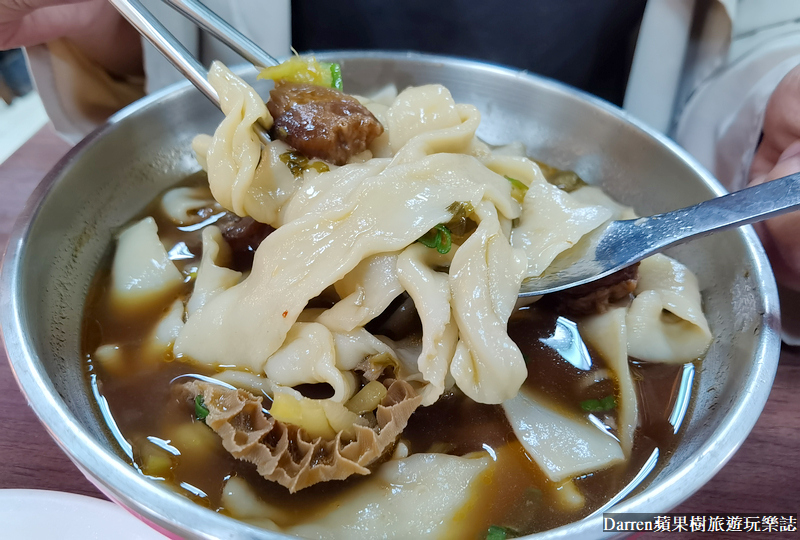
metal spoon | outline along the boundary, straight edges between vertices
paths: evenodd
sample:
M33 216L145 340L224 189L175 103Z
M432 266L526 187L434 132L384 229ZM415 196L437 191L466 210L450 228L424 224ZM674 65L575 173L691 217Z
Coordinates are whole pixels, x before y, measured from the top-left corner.
M526 279L521 284L519 296L523 297L547 294L588 283L609 275L654 254L692 239L720 231L757 222L792 211L800 205L800 172L782 178L716 198L685 208L666 213L630 220L612 221L599 233L594 233L590 242L581 247L577 246L555 260L542 276Z

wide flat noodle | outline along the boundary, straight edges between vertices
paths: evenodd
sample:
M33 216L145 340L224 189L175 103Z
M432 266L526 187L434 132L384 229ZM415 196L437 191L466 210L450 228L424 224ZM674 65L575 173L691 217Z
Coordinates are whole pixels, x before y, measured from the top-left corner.
M341 280L333 285L341 300L319 316L318 320L332 330L340 332L349 332L364 325L382 313L404 289L397 277L397 254L378 254L363 260Z
M528 257L527 277L535 277L541 275L559 254L576 245L582 237L596 229L611 217L612 212L603 206L581 204L569 194L546 182L540 172L539 178L531 183L524 197L522 215L518 225L511 234L511 243L515 247L524 249Z
M185 355L199 362L214 365L230 364L232 358L239 366L258 372L269 356L279 348L291 326L309 300L343 277L367 256L403 249L439 223L447 222L452 216L451 205L455 202L469 203L475 208L484 197L491 199L495 190L487 188L486 178L498 176L484 167L472 156L436 154L413 163L392 167L365 184L362 189L322 214L310 214L285 224L267 237L257 249L251 275L239 284L215 296L204 308L189 318L175 345L176 354Z
M111 283L111 297L115 306L127 309L158 301L162 301L181 286L183 277L169 257L158 235L156 221L151 217L147 217L125 229L120 235L112 266Z
M584 186L570 193L570 196L575 200L584 205L597 205L602 206L611 211L610 220L623 220L634 219L638 217L631 207L621 204L610 197L598 187L594 186Z
M202 232L202 255L192 295L186 306L187 313L191 315L200 309L214 296L238 283L242 274L226 267L231 259L231 249L222 236L219 228L213 225L204 228Z
M242 216L248 215L245 209L245 196L250 186L261 155L261 144L251 127L260 120L269 126L272 122L264 103L253 89L219 62L214 62L208 74L209 81L219 94L220 106L226 116L217 129L204 157L208 168L210 185L213 195L222 206ZM199 149L205 144L198 144L195 148Z
M679 363L690 362L704 354L710 345L713 337L702 309L702 301L697 278L686 266L664 255L657 254L641 261L639 269L640 277L635 292L636 296L629 309L626 320L628 332L628 355L643 361Z
M433 85L407 88L400 93L390 106L386 114L386 125L389 136L389 145L395 154L413 138L424 133L439 131L459 125L462 121L458 108L450 93L443 85Z
M258 221L277 227L282 223L281 210L303 180L303 175L295 177L280 157L293 149L281 141L272 141L264 146L256 136L252 128L257 122L267 129L272 125L272 119L264 103L255 90L220 63L215 61L209 71L209 81L219 94L221 107L226 116L215 132L213 137L198 135L193 142L192 146L202 167L208 171L209 184L214 197L224 207L240 216L250 216Z
M467 396L480 403L497 404L514 397L527 376L527 370L520 350L507 334L506 328L526 266L524 251L512 248L501 231L496 211L492 205L483 203L475 210L481 221L477 229L455 253L449 276L452 299L452 313L460 332L460 338L450 366L450 371L458 386Z
M618 390L617 395L617 426L618 436L622 449L627 457L631 455L638 418L638 409L636 392L628 361L628 340L626 324L627 307L615 307L604 313L586 318L579 324L580 334L586 341L603 359L616 376Z
M169 190L161 199L161 210L174 224L181 226L192 225L202 221L210 214L202 214L201 210L215 213L220 212L222 208L213 197L208 186L197 186L195 187L180 187Z
M418 243L407 247L398 258L397 265L398 279L413 300L423 326L422 350L417 360L418 367L428 385L422 389L423 406L432 405L445 391L445 382L458 340L458 327L452 319L450 303L451 297L448 274L432 269L436 262L447 262L448 257L439 253L435 250Z
M355 437L347 441L341 432L331 441L320 438L312 439L300 428L277 421L262 411L262 399L242 390L235 390L196 380L181 385L181 392L193 401L197 395L202 395L209 413L205 420L206 424L222 438L223 447L236 458L255 464L259 474L268 480L278 482L292 493L320 482L344 479L354 474L370 475L369 467L392 448L414 410L419 406L421 399L409 384L401 380L388 381L387 395L375 411L377 425L373 428L354 425Z
M281 348L272 355L265 366L264 371L268 379L280 385L293 387L302 384L327 383L333 388L334 394L330 399L342 403L348 400L357 390L357 382L353 372L340 370L338 366L336 344L334 336L326 326L317 322L297 322L291 327Z
M621 446L615 438L586 419L566 414L549 405L544 397L523 389L514 397L502 404L506 415L516 435L528 454L551 481L558 482L584 474L602 470L625 459Z
M464 539L464 516L475 496L490 481L493 464L490 458L482 453L475 457L464 457L433 453L413 455L403 459L394 459L385 463L376 471L374 479L343 495L328 514L304 524L289 528L284 531L305 538L321 540L426 539Z

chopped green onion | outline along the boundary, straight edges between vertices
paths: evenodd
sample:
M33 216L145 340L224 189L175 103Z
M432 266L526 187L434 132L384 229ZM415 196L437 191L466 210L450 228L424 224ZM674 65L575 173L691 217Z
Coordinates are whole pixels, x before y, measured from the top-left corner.
M485 538L487 540L506 540L510 538L516 538L520 536L518 532L506 527L491 525L487 531Z
M446 254L450 251L452 244L452 236L450 230L444 225L436 225L436 229L440 232L438 245L436 247L437 251L441 254Z
M462 202L458 201L451 204L447 209L452 215L451 220L444 224L450 230L451 236L451 241L461 245L477 227L476 222L469 218L475 211L473 205L469 202Z
M524 353L522 353L522 356L524 361L526 365L530 363L531 359L529 356Z
M551 184L569 193L589 184L584 181L573 171L563 170L555 168L536 160L533 160L540 168L546 180Z
M493 525L489 527L486 537L486 540L506 540L507 534L505 528Z
M465 202L457 201L452 203L447 209L447 210L453 214L452 221L459 220L467 217L475 211L473 206L469 201Z
M334 63L330 63L331 83L331 87L341 91L343 90L343 84L341 68L340 64Z
M195 406L195 413L198 420L205 421L205 420L209 413L209 409L204 405L204 399L202 395L198 394L194 400Z
M438 230L434 228L426 233L421 237L417 239L417 243L418 242L429 248L435 248L436 244L439 234Z
M525 194L530 187L525 184L519 180L510 177L506 175L503 176L508 180L512 187L511 191L512 197L520 203L524 200Z
M604 412L612 410L616 407L616 399L612 394L601 399L592 399L579 402L581 407L584 411L591 412Z
M447 254L450 250L452 246L452 238L451 231L443 224L438 224L424 235L417 240L417 241L430 248L435 248L441 254Z
M325 162L321 161L316 161L311 163L306 167L305 171L312 169L316 170L319 173L329 172L329 166Z
M290 170L294 177L301 177L305 169L308 165L308 158L297 152L291 151L287 151L279 156L279 158Z
M307 157L295 151L288 151L279 156L280 160L285 163L294 177L301 177L303 173L313 169L320 173L328 172L329 168L327 164L321 161L310 163Z
M518 189L522 191L526 191L530 188L529 187L519 180L510 177L506 175L504 177L508 180L513 188Z
M542 490L535 488L529 488L525 490L525 495L527 502L531 503L536 502L536 503L541 502L543 495Z

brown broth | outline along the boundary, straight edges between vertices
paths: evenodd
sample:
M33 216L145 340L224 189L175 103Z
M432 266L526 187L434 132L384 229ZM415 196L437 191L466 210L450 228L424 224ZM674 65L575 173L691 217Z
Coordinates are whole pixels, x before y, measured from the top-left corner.
M233 459L222 447L220 439L194 417L194 410L173 394L171 380L186 375L213 375L215 370L173 359L171 353L157 359L144 352L140 344L168 308L171 301L122 318L113 310L109 300L110 258L97 275L87 299L81 341L88 368L87 374L107 403L114 425L132 447L131 463L147 476L215 511L226 512L221 503L223 484L233 475L245 478L265 503L281 510L280 526L296 525L328 511L338 496L369 480L369 476L315 485L290 496L286 488L259 477L253 465ZM457 526L463 537L482 538L490 525L506 526L525 534L553 528L587 516L604 505L631 482L656 451L668 456L677 441L677 427L670 423L684 370L682 365L631 364L640 404L640 418L631 458L625 463L575 480L587 503L578 511L562 509L554 495L559 486L551 483L521 448L500 406L477 404L458 392L445 396L433 405L415 412L402 436L412 453L435 451L460 455L489 450L497 458L466 507L482 510L459 513ZM601 358L589 349L592 365L577 367L544 341L553 336L558 315L534 304L513 313L507 330L525 356L529 372L525 385L544 394L566 410L581 412L580 401L601 398L615 391L616 382L609 380L586 387L580 384L588 373L606 368ZM174 262L188 279L179 294L186 298L192 289L188 275L200 262L200 230L180 230L163 215L156 201L141 214L155 217L161 238L168 247L183 242L185 258ZM100 345L116 343L122 351L123 362L111 370L96 359L94 353ZM206 181L200 173L182 183L193 187ZM597 416L614 430L614 412Z

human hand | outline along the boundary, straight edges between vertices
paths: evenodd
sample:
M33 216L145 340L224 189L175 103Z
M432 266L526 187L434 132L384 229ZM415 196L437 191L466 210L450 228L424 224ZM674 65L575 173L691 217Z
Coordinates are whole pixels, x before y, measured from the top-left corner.
M769 100L765 114L762 140L756 152L750 170L750 185L756 185L800 171L800 65L791 71L778 85ZM800 212L792 212L758 224L756 228L769 257L778 282L787 287L800 291Z
M90 59L94 61L111 73L117 75L134 75L142 73L142 53L138 34L106 0L0 0L0 50L31 46L63 38L69 39Z

